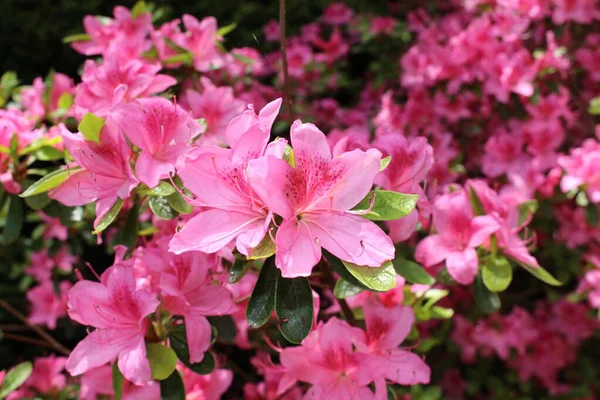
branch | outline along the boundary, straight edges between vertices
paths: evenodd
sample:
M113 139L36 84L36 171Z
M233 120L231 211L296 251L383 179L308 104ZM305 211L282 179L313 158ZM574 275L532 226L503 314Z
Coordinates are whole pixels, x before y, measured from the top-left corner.
M33 324L22 314L7 303L4 300L0 299L0 306L27 325L28 326L45 340L52 348L61 353L67 356L70 356L70 351L57 341L53 338L41 328Z
M284 80L284 98L287 105L288 111L289 122L291 126L295 119L295 113L293 105L293 102L290 91L290 86L288 70L287 55L286 25L286 4L285 0L279 0L279 11L280 45L282 65Z
M31 344L50 349L55 350L54 346L53 346L42 340L37 339L21 335L10 333L4 333L4 334L3 338L9 340Z

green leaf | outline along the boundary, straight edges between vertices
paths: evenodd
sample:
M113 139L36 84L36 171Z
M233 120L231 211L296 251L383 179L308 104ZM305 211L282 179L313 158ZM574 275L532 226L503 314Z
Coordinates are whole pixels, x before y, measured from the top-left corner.
M178 325L171 333L169 337L171 349L174 351L178 359L191 370L196 373L203 375L209 374L214 370L215 364L214 356L208 351L204 353L204 357L200 363L191 363L190 360L189 348L187 340L185 325Z
M149 11L145 2L143 1L138 1L133 7L131 10L131 17L134 19L141 15L148 13Z
M275 254L276 249L275 244L268 233L259 244L254 248L250 249L249 253L247 257L248 260L262 259L267 258Z
M152 377L153 379L162 380L167 379L175 370L177 363L177 356L171 348L159 343L146 343L146 353L150 364Z
M388 167L390 163L392 158L391 156L388 156L380 160L380 172L384 170Z
M322 253L325 258L329 263L333 269L342 279L355 286L361 287L366 290L372 290L362 283L350 273L340 259L334 256L326 250L322 248Z
M65 152L57 149L53 147L46 146L42 147L34 152L33 155L37 160L44 161L53 161L60 160L65 158Z
M32 363L28 361L20 364L9 370L6 374L2 383L0 387L0 399L4 398L16 390L28 379L32 372Z
M448 319L452 318L454 314L454 310L447 308L439 306L432 306L430 310L432 320L433 319Z
M123 231L122 242L129 250L130 255L133 251L137 242L139 218L139 205L136 201L133 207L129 211Z
M71 93L65 92L59 97L58 102L58 108L65 110L69 110L73 104L73 96Z
M193 54L189 52L184 52L186 53L177 54L167 58L162 61L163 65L170 64L179 63L183 63L190 66L193 60Z
M587 207L585 209L585 217L587 222L590 227L595 227L598 225L599 221L599 216L598 209L595 203L589 203Z
M179 192L175 191L175 192L166 197L169 204L173 209L182 214L188 214L193 212L193 207L184 200L183 196Z
M176 370L166 379L160 381L160 390L161 400L185 400L185 390L182 379L177 370Z
M538 204L537 200L529 200L518 205L518 209L519 213L518 225L520 225L530 218L536 212L538 208Z
M236 340L237 331L236 324L231 316L232 315L226 315L222 316L207 317L213 328L215 328L218 332L218 340L221 342L225 342L232 343Z
M96 116L94 114L87 112L84 117L78 126L78 130L83 136L86 140L95 142L100 144L100 135L101 131L107 119Z
M600 115L600 97L596 97L592 99L591 99L589 104L588 113L592 115Z
M343 279L339 279L336 283L333 292L335 297L339 299L344 299L358 294L364 291L365 289L361 287L352 284Z
M275 308L277 316L281 323L279 327L280 331L285 338L292 343L300 343L310 333L313 323L313 315L314 313L312 291L308 278L303 277L291 278L284 278L278 275L276 285Z
M274 257L270 257L264 262L257 281L250 298L246 311L246 316L249 326L253 328L258 328L265 324L269 319L275 308L275 298L277 277L281 274L275 264Z
M484 208L480 199L478 195L475 190L471 187L469 189L469 198L474 214L478 216L487 214L484 212Z
M112 368L112 383L114 396L114 400L122 400L123 391L124 377L119 368L118 367L118 361L114 361Z
M519 264L530 273L538 279L550 285L555 286L562 286L563 284L562 282L558 281L555 277L542 267L534 267L525 265L521 263Z
M235 261L229 270L229 283L233 284L238 282L245 276L249 269L251 262L244 260L236 259Z
M159 218L165 220L170 220L176 218L178 214L170 205L167 198L162 196L149 197L148 203L153 213Z
M26 147L19 151L18 155L20 156L25 155L38 150L45 147L52 146L62 142L62 137L55 137L50 139L40 139L35 141Z
M482 278L485 285L491 292L501 292L507 289L512 280L512 267L506 258L502 257L488 259L490 260L484 264L482 271Z
M287 162L291 167L295 167L295 160L294 151L292 147L288 144L286 144L284 151L283 160Z
M68 169L60 169L53 172L45 176L27 188L19 197L27 197L35 195L46 192L50 190L59 186L70 175L80 170L80 168L72 168Z
M25 203L32 209L37 211L42 209L46 207L53 200L48 197L46 193L42 193L40 194L28 197L25 198Z
M90 41L92 40L90 35L86 33L77 33L79 34L75 34L67 36L62 39L62 42L66 44L74 42L86 41Z
M393 260L393 264L395 271L409 282L412 283L427 285L431 285L435 283L435 278L428 274L425 269L415 262L405 259L397 258Z
M20 237L24 222L24 216L23 201L17 196L11 196L6 221L4 228L2 240L3 244L9 244L14 242Z
M216 35L219 36L224 36L231 32L232 31L237 27L237 23L233 23L222 27L217 30Z
M482 280L480 276L477 276L473 286L474 295L476 304L478 308L482 311L487 314L492 313L499 310L501 305L500 299L497 293L491 292L485 285Z
M385 263L379 267L359 266L342 260L343 264L352 275L371 290L383 292L393 289L396 285L396 272L391 261Z
M117 200L111 208L101 219L95 229L92 233L95 234L101 233L103 231L115 220L119 213L124 203L123 199L117 198Z
M153 188L149 189L143 191L143 193L148 195L151 196L168 196L176 192L176 190L172 185L172 184L166 181L160 181L158 185Z
M385 221L396 220L410 214L417 204L418 195L410 194L404 194L396 192L383 190L375 190L365 197L353 210L358 211L368 210L372 201L373 195L375 196L374 203L369 212L362 216L368 219L375 221Z

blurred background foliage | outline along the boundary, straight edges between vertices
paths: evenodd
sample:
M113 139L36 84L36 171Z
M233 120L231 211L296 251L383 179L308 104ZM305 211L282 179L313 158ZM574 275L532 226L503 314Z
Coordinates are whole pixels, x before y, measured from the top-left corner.
M0 73L9 70L17 71L22 84L32 81L35 77L45 75L50 68L74 77L86 57L77 53L67 45L62 43L62 38L71 34L84 32L82 24L83 17L88 14L111 16L114 6L123 5L130 8L135 4L134 0L2 0L0 16ZM211 15L216 17L220 27L236 22L237 28L227 36L227 48L248 46L257 47L255 36L262 46L264 42L262 27L271 20L279 17L279 0L202 0L198 1L180 0L149 0L164 12L158 22L171 20L187 13L194 15L199 18ZM293 34L299 31L301 25L315 21L331 0L286 0L288 31ZM357 12L371 13L383 15L387 13L389 3L384 0L346 0L345 3ZM405 6L415 1L406 1Z

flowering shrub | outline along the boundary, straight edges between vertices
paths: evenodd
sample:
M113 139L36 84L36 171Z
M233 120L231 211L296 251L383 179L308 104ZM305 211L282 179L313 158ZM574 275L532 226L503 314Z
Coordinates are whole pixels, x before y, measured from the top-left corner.
M85 399L416 399L506 398L593 399L598 395L598 310L600 306L600 123L600 32L600 5L591 0L504 1L429 2L426 8L390 4L389 16L362 14L337 1L326 8L320 18L286 40L284 20L267 22L257 48L227 48L226 36L235 25L219 26L215 18L187 16L160 24L160 11L140 1L131 10L117 6L112 17L86 16L82 33L64 38L76 51L89 57L76 80L55 71L22 87L14 72L5 72L0 81L1 241L3 262L2 341L36 345L30 360L20 354L8 362L18 365L0 373L0 398ZM25 307L10 304L26 298Z

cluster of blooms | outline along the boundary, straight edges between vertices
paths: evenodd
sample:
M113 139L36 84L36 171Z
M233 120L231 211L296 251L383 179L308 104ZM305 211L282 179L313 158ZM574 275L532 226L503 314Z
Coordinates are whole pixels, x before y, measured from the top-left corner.
M213 16L199 20L190 15L155 26L151 8L140 2L131 10L116 6L113 18L88 16L83 21L85 33L66 38L75 50L87 56L79 82L57 72L20 89L13 75L5 74L0 83L0 162L2 243L15 268L1 276L20 281L30 305L29 324L80 330L65 339L77 343L69 354L36 358L31 375L7 399L40 396L91 399L114 396L126 399L154 399L181 387L187 400L228 398L265 399L382 399L392 395L406 399L477 396L497 388L480 377L465 385L462 379L493 358L506 370L506 398L577 394L581 398L598 396L591 384L595 374L574 373L589 356L582 350L600 328L595 310L600 309L600 125L596 119L600 97L600 35L589 31L600 19L600 5L590 0L558 1L471 0L439 3L433 12L390 5L391 17L357 13L340 2L329 5L317 22L303 26L298 35L287 38L288 79L285 83L279 46L279 24L274 20L264 26L264 50L247 47L225 50L227 27L219 28ZM367 69L357 76L351 58L358 55L369 59ZM293 110L281 104L284 83L293 94Z

